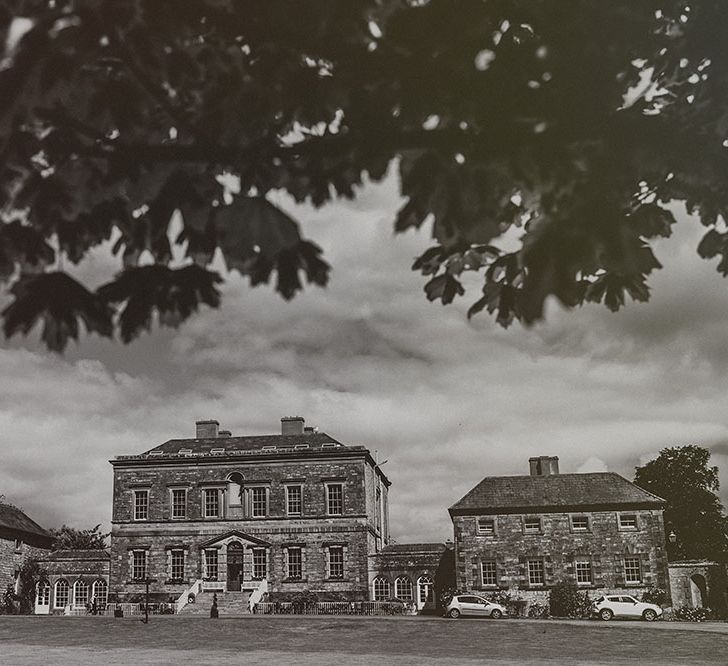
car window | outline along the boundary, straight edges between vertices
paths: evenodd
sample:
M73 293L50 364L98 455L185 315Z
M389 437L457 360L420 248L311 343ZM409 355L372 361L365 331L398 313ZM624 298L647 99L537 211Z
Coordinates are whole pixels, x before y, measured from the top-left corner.
M607 597L607 600L611 602L619 602L621 601L621 597L615 596L609 596L611 597Z
M620 599L621 603L627 603L632 604L636 603L636 599L635 601L632 597L626 596L620 597Z
M477 603L478 599L476 597L472 596L460 596L457 600L461 603Z
M604 596L600 596L596 601L597 604L601 603L606 600Z

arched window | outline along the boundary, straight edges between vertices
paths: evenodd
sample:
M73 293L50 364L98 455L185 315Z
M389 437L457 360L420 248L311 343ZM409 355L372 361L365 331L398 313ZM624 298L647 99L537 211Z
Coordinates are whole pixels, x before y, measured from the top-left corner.
M89 600L89 584L82 580L77 580L74 585L74 608L84 608Z
M434 602L434 584L431 577L426 575L420 577L418 580L418 594L420 603Z
M400 576L395 581L395 597L404 601L413 601L413 590L411 580L405 576Z
M92 591L97 607L103 608L107 605L108 591L108 586L106 581L102 579L94 581Z
M386 601L390 596L390 584L389 580L383 577L378 577L373 582L373 595L374 601Z
M54 598L54 608L64 608L69 602L69 583L64 579L60 579L55 583Z
M227 487L228 506L238 506L242 504L242 489L244 481L242 474L234 472L227 477L228 489Z
M48 606L50 602L50 585L47 580L42 580L37 583L36 588L36 605L41 606Z

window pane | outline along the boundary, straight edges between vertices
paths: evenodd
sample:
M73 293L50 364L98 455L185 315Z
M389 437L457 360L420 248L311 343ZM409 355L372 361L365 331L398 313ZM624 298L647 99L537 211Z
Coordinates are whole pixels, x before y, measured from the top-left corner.
M98 580L94 582L93 589L93 594L96 604L102 608L106 606L107 601L108 597L108 583L104 580Z
M133 551L132 570L132 579L139 580L146 578L146 551Z
M265 517L267 514L267 489L263 487L255 487L250 489L251 491L251 515L254 517Z
M544 584L544 572L543 561L539 559L534 560L528 560L528 574L529 584L534 585L539 585Z
M295 547L289 547L287 551L288 579L299 580L302 578L302 553L301 548Z
M134 491L134 520L144 520L148 519L148 490Z
M218 489L210 489L204 491L204 517L219 517L219 493Z
M572 521L572 525L574 530L580 530L584 531L589 529L589 520L587 516L573 516Z
M395 597L396 597L404 601L412 601L413 597L413 593L412 584L409 578L405 577L398 577L395 582Z
M637 583L641 582L641 570L639 557L626 557L624 560L625 582L628 583Z
M186 489L172 489L172 518L186 518Z
M55 586L54 605L57 608L65 607L69 602L69 585L67 581L62 579L58 581Z
M575 564L576 577L577 583L582 584L591 584L592 580L591 563L590 561L576 561Z
M218 553L217 549L208 549L205 551L206 573L208 579L216 580L218 577Z
M89 599L89 587L87 583L83 581L77 581L74 585L74 607L79 608L84 608Z
M488 586L495 586L497 583L496 562L492 561L486 561L481 563L482 580L482 584Z
M635 529L637 528L637 518L636 514L620 514L619 519L620 527L624 528Z
M266 550L262 548L253 549L253 579L260 580L264 579L266 576Z
M287 515L301 515L302 511L302 486L286 486L287 500Z
M385 601L389 599L390 595L390 585L389 581L385 578L380 577L375 579L373 584L374 598L375 601Z
M524 519L525 532L541 532L541 522L540 518L536 517L532 517Z
M343 547L331 546L333 547L329 547L329 577L333 579L343 579L344 575Z
M495 534L495 523L494 519L486 518L478 518L478 534Z
M343 514L343 484L331 484L327 486L327 513L330 515L339 515Z
M184 550L171 550L171 580L184 580L184 571L185 555Z
M419 594L419 599L421 603L434 602L434 587L433 580L428 576L423 576L418 580Z

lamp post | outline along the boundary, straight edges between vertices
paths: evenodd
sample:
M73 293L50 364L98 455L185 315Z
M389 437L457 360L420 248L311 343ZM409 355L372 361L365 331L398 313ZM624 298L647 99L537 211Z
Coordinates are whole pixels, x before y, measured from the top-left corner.
M143 621L146 625L148 623L149 607L149 587L151 582L156 582L156 579L151 579L148 575L145 579L146 592L145 593L145 617Z

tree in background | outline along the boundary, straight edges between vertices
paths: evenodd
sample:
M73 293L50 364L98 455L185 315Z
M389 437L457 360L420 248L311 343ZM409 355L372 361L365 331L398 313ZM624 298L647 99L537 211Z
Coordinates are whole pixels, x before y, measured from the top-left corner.
M728 53L725 45L728 4L722 0L572 0L319 0L301 3L283 0L10 0L0 10L0 154L0 277L14 298L2 313L5 336L28 332L41 321L43 343L61 351L83 323L88 331L128 342L153 323L174 327L203 305L219 306L221 276L209 267L215 254L255 285L275 280L275 289L288 300L307 282L325 286L330 272L318 246L303 237L297 223L276 204L276 192L318 207L337 197L353 198L364 184L398 171L403 205L393 216L395 231L428 228L434 243L413 265L427 277L426 298L447 304L464 293L462 274L472 270L482 275L484 289L468 314L488 310L501 325L539 320L549 295L568 306L597 301L616 311L629 299L647 301L649 273L661 266L651 248L652 240L670 235L675 219L666 204L677 200L707 228L697 252L705 258L719 257L718 271L728 275L728 234L723 227L728 200ZM119 258L118 273L98 285L83 285L74 275L74 265L105 241ZM170 240L170 220L181 211L182 233ZM173 261L174 244L186 253L185 262Z
M719 488L718 468L710 465L710 450L694 445L663 449L657 458L636 469L635 483L642 488L665 499L667 503L664 513L668 553L670 560L706 558L722 561L728 560L728 518L724 515L722 505L716 493ZM672 531L677 539L674 544L668 539Z
M60 550L71 549L78 550L101 549L106 548L106 539L109 535L109 533L104 534L100 532L100 524L93 528L84 530L80 530L64 525L61 528L48 530L54 539L52 547L53 551Z

